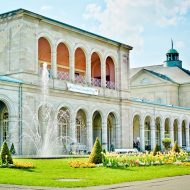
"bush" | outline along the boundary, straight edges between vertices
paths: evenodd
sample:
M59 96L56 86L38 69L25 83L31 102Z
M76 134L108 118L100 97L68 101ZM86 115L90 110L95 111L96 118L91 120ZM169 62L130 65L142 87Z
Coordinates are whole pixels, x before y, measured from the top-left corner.
M22 162L18 161L20 162L14 161L14 163L11 167L11 168L24 169L34 168L36 167L32 164L34 163L28 162Z
M0 154L2 162L2 165L8 167L9 164L13 164L13 162L12 157L10 152L6 141L4 141L2 146L1 149L1 154Z
M13 143L12 142L10 149L11 154L14 155L16 154L15 148Z
M174 152L180 153L180 149L177 143L178 142L175 142L173 147L172 150Z
M169 138L164 138L162 141L163 144L166 150L168 150L170 147L171 143L171 139Z
M91 163L97 164L102 163L102 147L98 138L99 137L97 137L92 150L91 154L90 154L88 162Z
M154 157L156 154L157 156L157 154L160 150L160 148L157 143L153 151L153 153Z
M78 161L72 161L68 164L72 167L75 168L94 168L96 165L93 163Z

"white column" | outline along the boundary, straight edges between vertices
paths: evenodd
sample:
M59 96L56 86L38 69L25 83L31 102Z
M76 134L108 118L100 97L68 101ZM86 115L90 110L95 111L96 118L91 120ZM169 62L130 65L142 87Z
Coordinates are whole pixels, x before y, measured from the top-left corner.
M72 142L76 143L77 142L76 135L76 119L74 113L71 113L71 114L70 118L71 116L70 121L70 136L72 140Z
M156 132L155 127L155 123L154 119L151 123L151 127L150 125L151 129L151 149L152 151L155 147L156 143Z
M190 147L189 140L189 123L187 123L186 128L186 147Z
M87 54L86 59L86 80L89 85L91 85L91 55L89 54Z
M162 141L165 137L165 126L164 122L161 122L160 129L161 135L160 133L161 141L161 150L164 150L164 147Z
M174 142L174 126L173 125L174 121L170 120L169 133L171 141L171 145L173 148Z
M181 126L182 122L179 122L178 127L178 143L179 147L182 147L182 127Z
M88 151L91 152L93 145L93 132L92 121L92 117L89 117L87 120L87 143Z
M102 59L101 62L101 85L102 87L106 87L106 59Z
M143 151L145 150L145 145L144 132L144 125L140 120L140 150Z
M102 121L102 148L106 150L107 150L107 117L105 116L103 116Z
M52 63L51 62L52 65L52 70L53 78L56 78L57 76L57 57L55 47L52 52L52 59L51 57Z
M70 54L70 60L69 58L70 62L70 69L69 71L70 79L73 83L74 82L75 76L75 54L72 50Z

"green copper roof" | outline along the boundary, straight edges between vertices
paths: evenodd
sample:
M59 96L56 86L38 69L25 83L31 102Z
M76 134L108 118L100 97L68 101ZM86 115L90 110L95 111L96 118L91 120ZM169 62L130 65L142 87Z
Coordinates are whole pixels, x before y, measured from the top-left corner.
M151 70L143 69L150 73L160 78L171 82L175 83L177 82L175 82L171 79L165 75L155 72Z
M49 23L68 29L73 31L82 33L90 37L99 38L99 39L118 46L122 46L131 50L133 49L133 47L117 41L107 38L102 36L76 27L59 21L52 19L36 13L20 8L20 9L15 10L1 14L0 15L0 19L3 19L9 17L14 16L18 14L25 14L41 20L46 22Z
M167 54L171 54L178 53L177 50L176 50L172 48L173 49L168 50Z
M15 83L22 83L22 81L17 79L6 76L0 76L0 81L10 82Z

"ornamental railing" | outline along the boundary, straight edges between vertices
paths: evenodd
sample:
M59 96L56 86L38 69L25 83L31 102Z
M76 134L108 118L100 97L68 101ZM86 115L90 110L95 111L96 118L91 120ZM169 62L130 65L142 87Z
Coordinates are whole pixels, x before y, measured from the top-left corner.
M116 82L110 81L106 81L106 88L113 89L115 89L116 88L115 83Z
M89 85L97 87L101 87L101 79L95 78L91 78L91 84L88 83L86 79L86 76L79 75L75 75L75 79L74 82L77 83L82 84ZM70 81L69 72L58 71L57 74L57 79L61 80ZM116 89L116 87L115 82L111 81L106 81L106 88L112 89ZM51 78L53 78L53 74L51 69L48 69L50 79ZM42 69L40 66L40 76L42 73Z
M101 79L93 78L91 78L91 85L94 86L101 87Z
M87 81L85 76L79 75L75 75L75 82L78 83L83 84L87 84Z
M67 80L68 82L69 78L69 73L68 72L64 72L58 71L57 74L57 78L60 80Z

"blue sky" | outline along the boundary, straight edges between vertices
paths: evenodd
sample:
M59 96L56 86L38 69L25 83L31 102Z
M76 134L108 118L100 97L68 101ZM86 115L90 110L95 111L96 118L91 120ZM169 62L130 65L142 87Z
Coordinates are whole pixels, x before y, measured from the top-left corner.
M107 37L135 47L131 54L131 67L136 67L149 65L160 64L165 60L165 54L171 46L171 37L174 41L174 48L177 49L180 54L180 58L183 62L183 66L189 70L190 68L190 0L77 0L73 1L69 0L21 0L0 0L0 12L2 13L19 8L23 8L58 20Z

